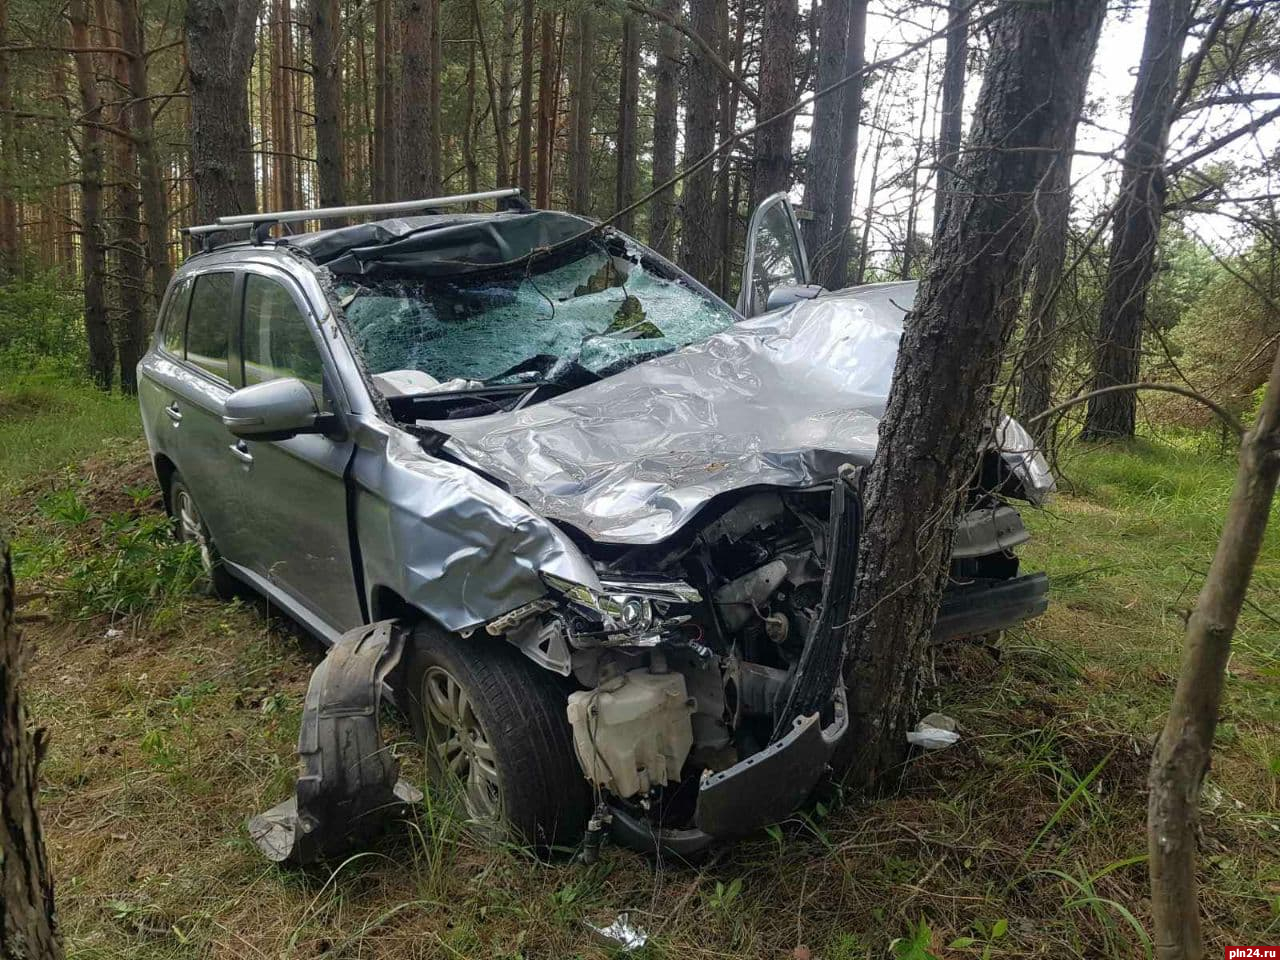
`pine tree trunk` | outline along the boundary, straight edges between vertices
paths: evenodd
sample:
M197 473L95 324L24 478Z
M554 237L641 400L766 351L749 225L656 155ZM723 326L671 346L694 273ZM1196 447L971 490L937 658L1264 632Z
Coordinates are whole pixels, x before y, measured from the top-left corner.
M934 228L936 232L951 184L952 172L960 152L963 125L964 91L968 51L969 9L973 0L950 0L942 86L942 102L940 132L937 153L937 171L934 213Z
M658 45L655 71L652 176L655 188L671 179L675 172L678 126L677 118L679 89L680 41L676 30L665 23L658 24ZM669 258L674 250L675 216L675 191L674 187L664 190L650 202L649 246ZM673 16L679 16L680 0L662 0L661 10Z
M372 175L372 191L375 202L390 202L394 178L389 169L394 155L390 129L391 112L387 103L390 90L390 80L388 58L389 0L379 0L375 12L374 43L374 157Z
M932 89L933 47L927 48L924 76L924 88L926 95L917 102L920 112L919 125L915 139L915 152L910 174L910 187L906 219L906 229L899 275L902 280L911 280L918 245L918 228L920 189L919 173L924 161L925 132L928 126L929 100L927 93Z
M247 87L254 49L255 28L261 0L190 0L185 11L185 28L191 110L191 147L197 222L208 223L221 216L256 211Z
M10 76L9 55L3 51L8 44L8 0L0 0L0 281L20 272L20 255L18 209L12 193L18 163L15 136L12 91Z
M531 197L533 189L533 159L534 125L533 94L535 11L534 0L523 0L521 7L521 54L520 99L517 138L517 174L518 184L526 197Z
M636 130L639 101L640 40L638 20L633 13L623 13L622 18L622 41L618 109L617 162L615 181L615 210L621 210L632 203L634 198L636 155ZM633 230L634 214L626 214L615 223L618 229L629 234Z
M512 186L515 182L514 169L510 154L510 137L514 87L512 70L515 48L515 33L520 5L518 0L504 0L499 55L497 128L500 132L498 136L498 155L500 162L496 168L495 186L500 187Z
M773 116L790 106L795 96L795 64L797 0L764 0L764 8L761 38L758 122ZM756 135L756 153L752 192L752 204L757 205L774 192L789 190L794 120L793 114L762 128Z
M1148 290L1155 271L1159 232L1167 187L1163 169L1181 62L1181 50L1189 28L1192 0L1151 0L1143 51L1138 73L1111 243L1107 280L1099 323L1092 390L1138 381ZM1082 439L1093 440L1133 437L1136 423L1136 398L1131 391L1122 391L1095 397L1089 401Z
M569 150L569 208L576 213L590 214L592 204L591 189L591 137L594 106L594 80L595 10L586 10L577 16L573 72L570 79L571 131Z
M82 115L85 122L81 126L81 178L82 198L80 220L82 275L89 373L96 386L109 391L113 381L115 350L106 307L104 241L102 221L102 190L104 167L104 146L100 124L103 119L100 96L97 89L97 71L89 50L93 46L90 35L86 0L70 0L68 7L72 45L78 52L73 55L81 100Z
M558 94L556 77L558 70L555 53L555 14L549 10L544 10L540 15L540 44L537 148L536 203L538 207L546 208L551 203L551 177L553 166L554 137Z
M55 909L53 884L43 840L38 809L38 767L43 752L42 731L31 734L20 687L25 658L21 636L14 619L15 593L8 544L0 538L0 710L0 818L0 957L16 960L58 960L63 956Z
M147 260L151 271L153 306L157 311L172 275L168 249L168 224L163 169L159 160L148 92L147 62L145 56L142 14L137 0L119 0L122 46L132 54L127 63L130 95L133 99L129 112L137 150L141 198L146 227Z
M1105 0L1051 0L1041 4L1006 4L990 23L992 42L984 84L975 113L973 143L1002 145L962 154L957 177L967 190L953 193L944 213L930 270L906 323L875 456L865 485L866 521L859 552L856 600L851 616L845 670L851 725L838 760L858 787L877 782L906 757L906 732L914 714L922 660L948 571L955 515L990 424L990 403L1009 332L1000 322L1001 305L1020 296L1020 271L1034 227L1034 197L1053 152L1065 146L1105 11Z
M836 183L842 158L841 147L844 96L849 95L849 87L861 84L855 81L817 100L815 104L803 202L812 215L805 225L805 239L811 266L817 276L827 275L830 259L836 254L839 244L831 245L836 197L832 185ZM825 89L840 80L845 71L850 7L850 0L825 0L820 12L817 89Z
M401 20L402 42L402 93L400 101L398 168L400 194L403 199L425 198L439 194L439 163L438 90L439 66L435 54L439 0L405 0L405 9Z
M1256 424L1242 440L1235 485L1219 543L1185 632L1181 667L1169 715L1157 743L1150 767L1147 834L1156 956L1161 960L1200 960L1205 956L1199 912L1196 873L1200 793L1209 766L1233 634L1263 541L1280 473L1280 354L1278 350Z
M341 125L342 97L342 53L339 45L340 27L340 0L310 0L310 26L312 42L312 75L315 105L316 156L319 185L319 202L322 207L345 206L343 158L344 148ZM345 221L339 218L326 221L322 227L340 227Z
M140 235L141 217L136 143L131 123L131 109L125 104L115 111L115 126L120 133L116 140L116 233L113 244L119 318L117 325L117 353L119 365L119 384L124 393L134 395L137 390L136 367L145 348L147 328L144 300L146 260ZM129 90L129 69L126 56L116 55L114 66L116 89ZM104 44L111 38L104 36ZM125 13L121 6L117 12Z
M840 152L835 183L835 196L831 231L833 244L838 244L834 255L828 259L826 271L817 274L817 281L833 291L846 286L852 245L851 226L856 184L855 173L865 80L859 76L845 85L842 106ZM868 0L850 0L844 71L844 77L859 75L863 69Z
M683 180L679 262L684 268L702 282L711 284L716 264L714 217L714 168L708 164ZM717 115L718 72L708 57L691 42L687 48L688 64L686 75L684 153L683 165L687 167L714 150ZM716 0L689 0L690 27L714 49L719 45L716 30Z

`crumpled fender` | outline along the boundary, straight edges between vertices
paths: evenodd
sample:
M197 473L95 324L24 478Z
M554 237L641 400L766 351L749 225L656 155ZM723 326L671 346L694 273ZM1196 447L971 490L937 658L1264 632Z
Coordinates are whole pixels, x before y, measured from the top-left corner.
M293 796L247 821L253 843L272 861L297 865L308 864L342 852L369 839L380 828L424 797L421 791L399 777L399 762L383 744L378 721L384 690L396 679L408 633L397 621L387 620L353 629L342 636L312 674L305 700L298 748L301 770Z

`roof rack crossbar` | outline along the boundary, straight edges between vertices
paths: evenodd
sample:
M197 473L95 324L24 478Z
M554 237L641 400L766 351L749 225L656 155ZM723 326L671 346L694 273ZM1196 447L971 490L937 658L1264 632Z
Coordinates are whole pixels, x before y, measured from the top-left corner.
M219 223L195 226L182 228L181 232L197 237L203 235L223 231L228 231L246 229L252 226L250 223L226 225Z
M428 208L459 205L486 200L500 200L521 196L520 188L512 187L503 189L398 202L235 215L222 217L214 224L198 227L189 228L189 232L210 232L231 227L250 226L265 223L275 223L325 219L337 217L405 213Z

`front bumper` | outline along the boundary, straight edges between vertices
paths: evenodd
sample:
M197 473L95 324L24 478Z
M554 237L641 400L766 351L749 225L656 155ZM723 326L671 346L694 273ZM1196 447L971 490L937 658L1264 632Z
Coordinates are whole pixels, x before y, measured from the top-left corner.
M1047 575L1041 572L1006 580L982 580L961 586L953 586L944 593L932 636L935 642L1005 630L1040 615L1047 609L1049 585Z

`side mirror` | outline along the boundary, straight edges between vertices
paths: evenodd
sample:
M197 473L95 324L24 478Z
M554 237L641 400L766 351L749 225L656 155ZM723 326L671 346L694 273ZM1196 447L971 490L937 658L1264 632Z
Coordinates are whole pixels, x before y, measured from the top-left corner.
M815 299L826 290L819 284L799 284L797 285L780 285L773 288L769 293L766 304L766 312L783 308L800 301Z
M331 416L320 412L311 389L297 378L279 378L237 390L226 400L223 422L233 435L243 439L264 440L284 440L299 434L326 432Z

